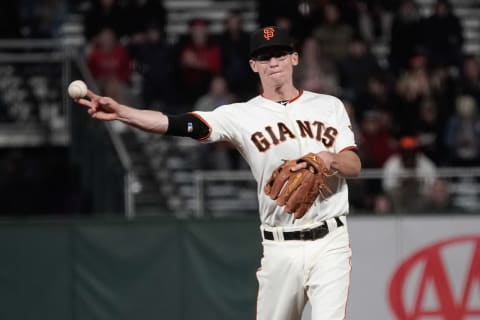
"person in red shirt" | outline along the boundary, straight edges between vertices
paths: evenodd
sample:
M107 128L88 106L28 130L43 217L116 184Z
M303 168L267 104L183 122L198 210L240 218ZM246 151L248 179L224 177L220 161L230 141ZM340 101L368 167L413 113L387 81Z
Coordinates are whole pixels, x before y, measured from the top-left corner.
M220 48L211 38L208 27L208 22L203 19L193 19L189 25L190 30L189 37L183 45L180 45L179 54L180 59L179 63L180 71L180 84L184 90L185 103L190 104L194 103L197 99L208 91L208 86L214 76L219 75L221 71L222 61Z
M120 45L117 36L113 30L109 28L104 28L99 34L95 41L95 45L87 57L87 62L92 75L97 81L100 86L105 92L106 95L113 95L122 101L122 94L128 86L132 72L131 67L131 60L125 48Z
M397 148L396 142L394 136L391 134L386 126L384 116L380 112L371 110L371 111L366 112L361 121L361 126L359 134L359 145L362 151L360 152L364 167L375 168L381 168L389 157L396 152Z

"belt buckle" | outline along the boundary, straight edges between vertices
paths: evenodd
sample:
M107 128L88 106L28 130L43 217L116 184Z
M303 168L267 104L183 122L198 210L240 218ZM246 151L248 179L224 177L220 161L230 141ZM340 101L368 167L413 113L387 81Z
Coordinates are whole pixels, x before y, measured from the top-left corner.
M313 229L312 230L312 237L315 241L315 239L320 239L327 235L329 231L328 226L325 222L324 224L320 225L320 226Z
M314 237L313 230L314 229L309 228L307 229L301 230L299 234L300 240L313 240L313 235Z
M301 230L299 234L299 236L300 240L304 240L305 238L305 232L309 230L309 229L305 230Z

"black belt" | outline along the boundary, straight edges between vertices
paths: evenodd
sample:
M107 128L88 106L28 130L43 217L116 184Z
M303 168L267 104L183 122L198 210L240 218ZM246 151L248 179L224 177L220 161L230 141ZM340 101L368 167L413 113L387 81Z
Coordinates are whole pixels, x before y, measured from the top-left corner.
M284 240L314 240L322 238L327 235L329 231L328 226L326 222L319 226L312 229L308 229L297 231L283 232L283 236ZM273 232L263 230L264 239L269 240L274 240ZM334 217L335 220L338 228L344 225L342 221L341 221L339 217Z

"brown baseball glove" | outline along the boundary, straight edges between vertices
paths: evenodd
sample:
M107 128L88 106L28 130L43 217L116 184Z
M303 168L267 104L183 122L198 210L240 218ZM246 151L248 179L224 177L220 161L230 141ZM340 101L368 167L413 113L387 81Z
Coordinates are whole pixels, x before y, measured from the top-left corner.
M331 189L326 185L326 179L331 176L337 173L329 171L322 159L313 153L308 153L300 158L293 160L283 160L283 163L273 171L264 188L264 192L280 206L285 206L287 213L293 213L296 219L302 218L319 195L324 198L332 193ZM302 162L307 162L307 167L293 172L290 168Z

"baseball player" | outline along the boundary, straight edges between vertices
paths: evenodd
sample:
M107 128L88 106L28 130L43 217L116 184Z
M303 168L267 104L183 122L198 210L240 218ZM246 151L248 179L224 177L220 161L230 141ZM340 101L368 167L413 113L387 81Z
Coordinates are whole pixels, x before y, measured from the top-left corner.
M259 76L263 90L261 94L246 102L221 106L210 112L194 112L177 115L167 115L157 111L137 109L121 104L108 97L101 97L88 90L87 98L76 99L77 103L87 107L92 118L103 120L117 120L147 131L160 134L189 137L202 141L213 142L222 140L231 142L247 161L258 184L258 194L261 234L263 238L263 255L257 275L259 286L257 305L257 320L300 320L305 304L310 300L313 320L335 320L345 319L351 266L350 261L351 255L346 217L349 210L347 185L345 178L359 175L361 166L348 116L341 101L335 97L301 90L293 85L293 70L300 60L285 30L273 26L260 29L252 33L250 67ZM321 161L332 174L328 179L328 185L331 192L326 196L316 196L305 213L298 216L287 212L283 206L265 192L265 186L284 159L297 159L309 153L308 161ZM307 170L308 162L299 161L288 171L295 172Z

